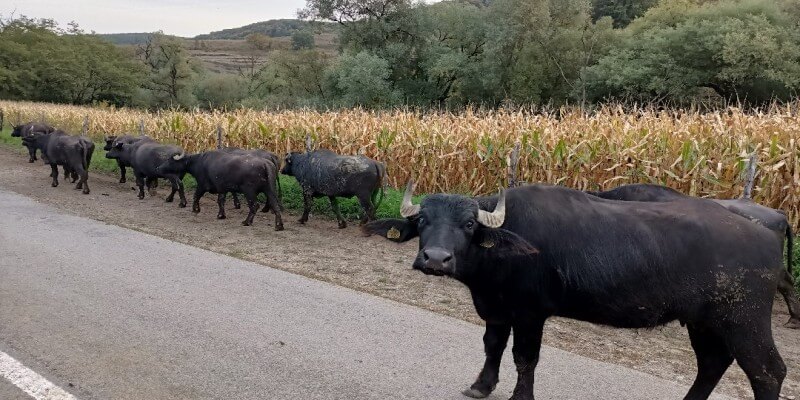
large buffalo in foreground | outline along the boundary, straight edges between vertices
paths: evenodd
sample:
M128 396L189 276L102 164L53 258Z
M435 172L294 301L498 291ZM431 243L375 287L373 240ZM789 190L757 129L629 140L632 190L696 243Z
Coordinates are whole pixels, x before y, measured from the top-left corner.
M192 155L187 155L182 152L171 154L169 158L158 167L159 174L190 174L195 178L197 185L193 200L192 212L200 213L199 199L207 192L218 195L218 219L226 219L224 207L226 194L230 192L241 193L246 197L249 209L248 217L241 223L246 226L252 225L253 220L257 210L257 195L263 193L266 197L266 201L275 215L275 230L280 231L284 229L281 216L281 208L277 195L276 181L277 169L272 162L263 158L248 154L232 154L228 152L216 150Z
M791 226L785 212L759 205L748 199L700 199L691 197L665 186L650 184L628 184L607 191L597 192L586 192L607 199L627 201L667 202L677 200L692 199L715 202L733 213L743 217L774 232L776 239L783 245L785 239L787 249L786 270L779 282L778 289L787 304L791 319L786 323L786 327L794 329L800 329L800 300L794 288L794 284L791 273L793 266L793 234Z
M137 136L126 134L118 136L114 135L104 137L105 145L103 148L106 152L110 151L114 147L114 143L132 144L143 139L151 139L147 136L141 135ZM126 167L131 167L128 161L118 158L116 159L120 172L120 178L119 183L127 183L126 174Z
M383 196L386 168L383 163L361 156L340 156L328 150L322 149L307 153L300 153L294 152L287 155L281 173L296 177L303 193L304 210L299 222L303 224L308 221L310 211L313 198L327 196L337 219L339 228L346 228L346 223L339 210L337 197L349 198L356 196L363 210L362 223L375 219L375 211ZM379 191L381 199L376 200Z
M685 399L707 399L734 359L747 374L757 400L777 400L787 371L771 336L771 309L778 282L783 271L781 245L775 241L773 233L736 215L715 203L681 200L663 203L610 201L568 188L538 185L510 189L499 196L471 198L458 195L438 194L427 196L419 206L411 203L412 184L408 186L400 212L406 219L379 220L365 225L364 230L401 243L419 236L419 250L412 267L427 274L449 276L463 282L471 292L477 312L487 323L484 338L486 361L476 381L463 394L476 398L487 397L497 385L501 357L513 329L513 358L519 373L512 400L533 399L535 374L545 321L553 315L623 328L651 328L676 320L687 326L698 364L698 374Z
M111 149L106 154L106 158L121 160L132 168L136 179L136 183L139 189L138 198L145 199L144 188L146 183L149 190L153 188L157 179L162 178L168 180L171 184L171 193L166 197L166 202L173 202L177 192L180 198L179 207L186 207L187 203L184 190L183 178L185 174L160 173L157 168L173 156L172 155L183 151L180 147L172 145L166 145L156 142L149 138L144 138L133 143L128 144L118 141L114 142Z
M62 165L65 170L65 177L68 171L77 175L79 179L75 189L82 189L83 194L90 194L88 183L88 170L95 147L93 142L83 137L69 135L62 131L56 131L45 134L37 132L23 137L23 141L29 149L41 150L43 161L51 167L52 187L58 187L58 165Z
M23 138L31 135L35 133L39 133L46 134L55 131L55 128L45 124L40 124L32 122L20 125L12 125L12 130L11 137L19 137ZM23 140L23 145L27 147L29 152L29 163L33 163L37 160L36 153L38 148L28 146Z

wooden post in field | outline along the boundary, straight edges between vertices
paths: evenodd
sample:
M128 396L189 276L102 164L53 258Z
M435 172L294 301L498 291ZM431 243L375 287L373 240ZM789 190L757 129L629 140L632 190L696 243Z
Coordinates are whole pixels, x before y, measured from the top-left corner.
M86 136L88 135L89 125L89 120L88 115L85 115L82 128L82 136Z
M4 127L4 119L5 115L4 114L4 110L2 109L0 109L0 131L2 131Z
M44 111L40 112L40 120L39 122L43 124L46 124L46 117Z
M15 125L21 125L21 115L19 110L17 110L16 113L16 120Z
M217 128L217 149L221 149L222 147L222 139L223 131L221 125L218 125Z
M139 134L140 136L144 136L145 134L145 129L144 120L142 119L140 119L139 124Z
M744 190L742 198L747 199L751 199L757 165L757 156L755 152L750 156L748 164L746 168L747 174L745 182Z
M507 158L507 173L508 187L511 188L518 186L517 175L520 147L521 145L519 141L517 141L513 149Z
M305 144L306 152L309 153L313 150L313 139L312 139L310 134L307 133L305 141Z

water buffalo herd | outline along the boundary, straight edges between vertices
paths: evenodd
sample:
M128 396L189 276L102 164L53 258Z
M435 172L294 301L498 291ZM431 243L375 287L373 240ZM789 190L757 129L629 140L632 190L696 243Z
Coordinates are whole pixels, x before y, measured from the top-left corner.
M258 195L265 195L265 209L275 213L275 230L283 230L278 173L295 176L302 190L304 208L300 223L307 222L313 197L328 197L341 229L347 225L338 208L337 197L357 197L363 209L362 231L400 243L417 238L420 246L412 267L426 274L454 278L468 287L478 314L485 322L485 364L473 384L462 393L473 398L489 397L498 382L501 359L513 330L512 353L518 376L511 400L534 399L534 381L545 321L553 315L621 328L653 328L676 320L688 329L699 372L685 399L707 399L734 360L746 373L757 400L778 400L787 369L773 341L771 319L775 293L782 293L791 314L787 327L800 328L800 306L791 277L792 230L785 213L743 199L714 200L691 197L659 185L628 185L604 192L583 192L559 186L529 185L501 191L499 195L478 197L449 194L430 194L419 204L413 204L414 181L408 183L400 209L401 218L375 220L375 211L387 182L385 164L360 156L342 156L326 150L288 154L282 161L271 152L229 148L188 155L180 147L158 143L147 136L106 137L106 157L118 160L122 183L128 167L133 170L141 200L145 188L154 189L159 178L169 181L172 189L167 202L178 192L181 207L187 206L182 179L188 173L197 181L192 210L199 213L199 199L206 193L218 194L219 218L225 218L225 194L243 194L250 210L243 224L252 224ZM80 178L78 187L89 193L86 174L94 146L88 140L35 124L14 127L35 162L37 149L52 169L53 186L57 185L57 165L62 165L66 174ZM787 266L783 262L784 244L788 249Z

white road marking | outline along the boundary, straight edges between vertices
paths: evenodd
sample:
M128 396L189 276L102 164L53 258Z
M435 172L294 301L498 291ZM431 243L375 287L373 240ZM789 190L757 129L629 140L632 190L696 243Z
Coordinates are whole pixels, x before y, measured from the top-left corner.
M8 380L13 384L35 399L40 400L77 400L77 398L52 383L40 375L24 366L20 362L3 352L0 352L0 376Z

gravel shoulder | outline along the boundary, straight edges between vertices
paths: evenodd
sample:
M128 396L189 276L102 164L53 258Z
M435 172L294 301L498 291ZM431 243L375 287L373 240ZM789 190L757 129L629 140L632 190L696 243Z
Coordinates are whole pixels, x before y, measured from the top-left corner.
M40 163L28 164L25 156L6 146L0 146L0 186L71 213L150 234L379 296L479 324L483 323L476 315L467 289L453 280L426 276L410 269L417 242L396 245L380 238L364 238L356 226L338 231L335 222L312 215L310 222L304 226L296 223L297 215L284 214L285 232L273 232L273 215L258 213L253 227L243 227L240 223L246 215L245 210L234 210L229 202L227 220L216 220L216 199L207 195L201 202L202 212L195 216L189 208L179 209L176 203L164 204L165 188L162 184L157 195L138 200L131 183L119 184L116 177L92 173L89 182L93 193L84 196L65 181L57 188L50 188L49 169ZM686 331L676 323L652 330L620 330L555 317L547 323L544 340L545 344L593 359L625 366L672 381L690 385L695 375L695 362ZM800 397L800 331L786 329L781 325L789 318L783 300L775 301L773 328L778 347L789 370L783 395ZM735 364L722 379L718 392L742 398L752 398L746 377Z

